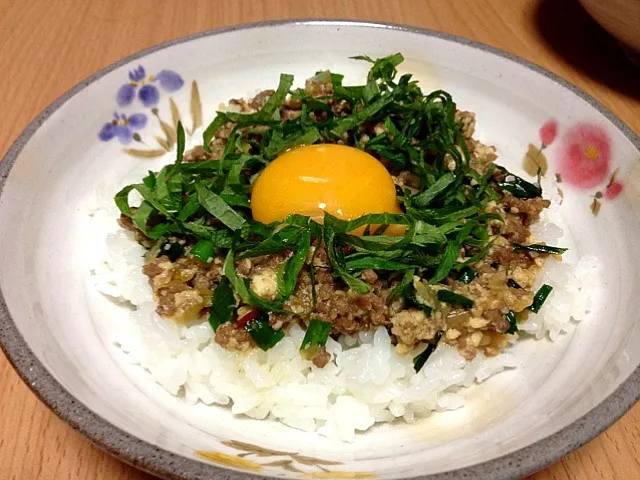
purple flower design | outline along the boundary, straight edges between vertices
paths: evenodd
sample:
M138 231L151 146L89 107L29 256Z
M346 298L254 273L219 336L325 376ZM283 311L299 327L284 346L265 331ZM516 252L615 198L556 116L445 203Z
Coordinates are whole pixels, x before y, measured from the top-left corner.
M166 92L173 92L179 90L184 84L184 80L176 72L169 70L163 70L155 75L147 75L144 67L138 65L138 68L129 72L129 76L130 82L121 86L117 94L116 99L119 106L123 107L131 104L137 94L139 99L145 107L153 107L157 105L160 96L160 92L154 83L158 83Z
M118 114L117 111L114 115L114 120L108 123L104 124L98 135L99 139L105 142L117 137L121 144L126 145L130 143L134 137L134 131L142 129L147 125L147 117L141 113L132 114L129 118L124 114Z

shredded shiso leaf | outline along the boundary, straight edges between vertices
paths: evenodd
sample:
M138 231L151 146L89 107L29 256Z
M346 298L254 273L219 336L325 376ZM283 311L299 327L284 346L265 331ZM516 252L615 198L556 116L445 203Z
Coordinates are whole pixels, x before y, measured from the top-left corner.
M324 243L334 275L355 292L364 293L372 289L359 275L366 269L394 272L402 279L389 296L389 301L402 295L410 304L416 296L411 281L415 274L435 285L452 275L463 283L471 283L477 274L470 266L484 257L492 242L487 223L502 219L499 214L485 212L488 202L499 200L504 190L521 199L541 196L542 188L491 164L482 175L472 167L470 155L455 117L456 105L449 93L439 90L425 95L409 73L399 76L396 67L404 60L400 53L376 60L363 56L353 58L371 63L366 85L343 86L343 75L321 71L316 75L332 82L332 95L318 98L306 94L304 89L292 89L294 76L282 73L277 90L257 113L218 112L202 135L205 151L219 129L230 123L233 127L221 159L184 163L184 127L178 122L176 161L156 173L151 172L139 183L124 187L115 197L116 206L157 246L165 245L171 237L185 240L186 249L176 255L191 255L206 263L216 256L226 257L223 280L214 291L209 321L214 329L233 318L234 296L264 312L286 312L285 303L294 291L299 276L314 245ZM322 224L302 215L290 215L281 222L267 225L252 220L250 205L251 182L279 154L297 146L340 141L386 160L395 171L409 171L419 179L419 189L397 188L397 196L403 214L372 214L346 221L325 213ZM268 301L255 294L235 269L236 260L291 251L277 275L277 298ZM280 337L261 316L247 324L247 329L261 348L273 347ZM301 115L283 123L280 110L287 97L301 103ZM439 290L438 300L464 307L472 307L473 301L452 291ZM383 124L385 130L361 145L360 132L362 124ZM513 249L561 255L565 249L540 245L513 245ZM337 117L326 102L347 100L353 113ZM405 225L403 236L384 235L388 225ZM129 192L136 190L144 200L136 209L129 204ZM531 310L536 311L549 293L538 292ZM497 183L491 179L496 169L504 173L504 181ZM462 261L458 257L462 247L473 254ZM359 237L350 232L365 226L365 234ZM416 364L423 364L426 352ZM431 307L421 306L428 314ZM309 273L313 282L313 264Z

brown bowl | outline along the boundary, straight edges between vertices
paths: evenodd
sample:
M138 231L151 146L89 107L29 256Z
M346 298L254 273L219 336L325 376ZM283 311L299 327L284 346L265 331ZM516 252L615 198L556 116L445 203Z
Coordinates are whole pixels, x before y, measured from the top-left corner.
M640 65L640 0L578 0L585 9L600 25L617 39L630 57L636 64Z

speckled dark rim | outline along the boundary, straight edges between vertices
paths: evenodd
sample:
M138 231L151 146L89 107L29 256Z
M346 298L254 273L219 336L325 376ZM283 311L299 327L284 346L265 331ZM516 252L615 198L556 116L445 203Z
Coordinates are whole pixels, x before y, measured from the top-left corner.
M98 446L126 463L164 478L179 479L228 479L241 480L258 479L263 477L225 469L174 454L139 439L116 427L83 405L52 376L35 356L13 322L0 287L0 347L22 379L38 398L58 416ZM572 424L537 442L507 455L475 465L417 478L427 480L447 479L451 480L479 478L503 479L520 477L548 466L595 437L611 425L633 406L640 397L640 366L637 366L630 376L606 399ZM376 28L413 33L434 37L473 47L488 53L508 59L550 79L587 102L608 119L640 150L640 137L595 99L560 77L528 61L507 52L458 36L421 28L394 24L340 20L291 20L255 23L207 31L169 41L134 54L103 69L81 82L56 100L31 122L14 143L0 164L0 196L11 169L22 149L37 130L54 112L85 87L122 65L168 47L201 38L235 31L293 25L356 27Z

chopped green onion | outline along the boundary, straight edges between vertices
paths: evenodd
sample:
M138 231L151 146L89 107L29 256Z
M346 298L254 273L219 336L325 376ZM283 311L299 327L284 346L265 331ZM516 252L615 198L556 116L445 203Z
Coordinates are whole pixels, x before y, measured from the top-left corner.
M499 167L506 176L505 182L498 183L498 186L504 190L509 192L515 197L524 199L540 197L542 194L542 190L540 186L531 183L509 172L505 168Z
M300 350L305 350L314 346L324 346L326 343L332 328L332 323L323 321L316 319L312 319L309 324L300 348Z
M513 246L513 250L516 251L526 250L541 253L545 253L549 254L560 255L567 251L567 248L555 247L542 244L537 244L525 245L514 243Z
M220 284L214 289L212 303L210 309L209 322L214 331L217 331L218 327L224 323L231 321L236 304L236 303L231 285L229 281L226 277L223 277Z
M425 350L419 354L413 359L414 369L416 373L420 371L437 346L440 340L442 335L441 330L435 334L434 342L429 344Z
M521 286L516 282L512 279L508 279L507 284L510 288L521 289Z
M167 243L161 248L160 253L162 255L166 255L173 262L174 262L184 255L184 247L180 243L174 242L170 242L172 243Z
M245 328L249 333L258 346L262 350L266 351L274 346L283 338L285 334L283 330L275 330L271 327L267 316L263 314L248 323Z
M532 305L527 308L537 314L545 302L547 298L553 289L553 287L547 284L543 284L534 296Z
M195 244L191 247L190 254L205 263L209 263L213 259L215 246L213 241L206 239L201 239Z
M506 318L508 321L510 326L506 333L513 334L517 332L518 331L516 314L512 311L510 311L506 314Z
M471 283L476 276L477 276L477 271L472 268L468 266L461 268L457 280L467 284Z
M442 289L444 290L438 290L437 295L437 299L442 302L458 305L465 307L472 307L474 302L470 299L462 295L457 294L451 291Z

